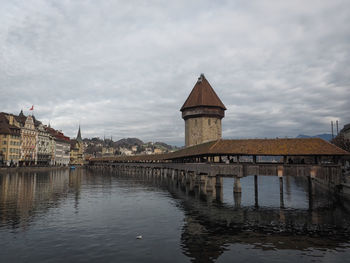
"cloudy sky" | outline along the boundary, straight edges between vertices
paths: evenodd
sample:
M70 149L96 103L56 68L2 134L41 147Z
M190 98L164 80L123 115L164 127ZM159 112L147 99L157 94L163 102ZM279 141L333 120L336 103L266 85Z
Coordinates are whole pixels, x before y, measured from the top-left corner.
M64 131L68 136L75 136L80 121L83 137L112 136L114 140L126 137L137 137L145 141L160 141L180 145L184 143L184 122L179 111L201 72L205 75L227 108L226 116L223 120L223 138L293 137L301 133L308 134L330 133L330 120L339 120L341 127L350 121L350 2L333 0L253 1L240 0L222 1L193 1L187 0L168 1L152 0L144 1L90 0L0 0L0 111L18 113L22 108L26 114L33 103L35 110L35 116L44 122Z

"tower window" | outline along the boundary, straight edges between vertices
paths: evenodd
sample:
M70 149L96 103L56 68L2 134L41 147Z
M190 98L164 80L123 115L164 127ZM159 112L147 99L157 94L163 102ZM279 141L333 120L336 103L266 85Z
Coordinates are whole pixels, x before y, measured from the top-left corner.
M208 119L208 125L211 125L211 121L212 120Z

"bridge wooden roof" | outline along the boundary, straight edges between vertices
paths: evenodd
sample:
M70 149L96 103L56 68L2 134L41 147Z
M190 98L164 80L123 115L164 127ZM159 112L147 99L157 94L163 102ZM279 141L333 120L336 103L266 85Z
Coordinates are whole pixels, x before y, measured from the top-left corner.
M285 155L295 156L300 155L300 156L313 155L350 155L350 153L341 149L334 145L320 138L296 138L294 139L255 139L233 140L219 140L206 143L186 148L173 153L171 157L176 158L205 155L224 155L228 154L235 155L276 155L280 156Z
M184 104L181 108L180 111L182 111L188 108L198 107L202 106L217 107L221 108L226 111L226 108L209 83L202 73Z
M93 158L92 161L106 161L129 162L152 161L161 161L202 156L219 155L254 155L277 156L306 156L310 155L327 156L341 156L350 155L350 153L341 149L334 145L320 138L299 138L295 139L255 139L233 140L221 140L213 141L190 147L179 150L175 152L164 154L145 155L125 156L118 156L97 158Z

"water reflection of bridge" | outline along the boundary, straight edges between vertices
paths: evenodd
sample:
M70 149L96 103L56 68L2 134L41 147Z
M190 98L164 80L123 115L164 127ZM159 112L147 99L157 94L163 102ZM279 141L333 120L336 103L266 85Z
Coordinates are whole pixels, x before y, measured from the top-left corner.
M325 192L319 191L309 192L309 207L305 209L286 209L282 207L261 207L256 205L242 206L240 202L241 195L233 192L232 197L234 201L233 206L223 202L223 181L221 176L219 184L215 183L213 189L208 189L205 183L197 177L197 181L193 177L183 178L162 176L156 172L152 174L146 174L109 169L100 171L102 176L114 174L142 184L155 185L170 192L171 196L180 201L180 208L184 211L185 217L181 240L184 253L191 258L193 262L214 262L223 254L229 245L237 243L267 250L283 249L306 250L312 248L320 248L335 249L344 241L349 240L349 234L350 219L344 220L344 213L350 213L345 211L342 205L328 198L329 202L323 203L320 197ZM294 177L299 187L310 191L308 179L301 177Z
M75 171L61 170L48 172L16 173L1 174L0 179L1 192L0 197L0 220L13 223L12 228L28 228L34 217L41 213L48 213L50 209L60 206L67 197L76 199L75 206L79 205L81 184L102 185L108 188L112 186L112 181L126 178L132 182L129 187L140 185L152 185L170 192L171 196L178 201L179 207L184 213L185 218L181 235L181 244L184 254L192 258L193 262L212 262L219 258L225 251L227 246L236 243L264 249L288 249L305 250L311 248L321 248L336 249L342 241L344 236L348 241L349 218L336 203L314 205L319 198L317 190L311 194L315 197L311 201L311 206L305 209L286 209L278 207L263 207L254 205L242 206L233 192L234 205L223 204L223 180L222 176L211 178L213 184L203 184L205 177L179 177L165 176L165 171L160 176L160 170L154 169L152 174L141 173L139 169L135 170L129 169L125 172L120 169L103 169L96 174L96 169L86 170L77 168ZM294 177L302 189L309 189L307 178L301 177ZM316 235L328 235L333 238L317 238ZM339 238L333 231L343 233ZM290 177L285 176L283 180L287 182ZM210 190L209 185L215 185ZM219 181L217 186L216 181L217 177ZM290 233L294 236L292 241Z

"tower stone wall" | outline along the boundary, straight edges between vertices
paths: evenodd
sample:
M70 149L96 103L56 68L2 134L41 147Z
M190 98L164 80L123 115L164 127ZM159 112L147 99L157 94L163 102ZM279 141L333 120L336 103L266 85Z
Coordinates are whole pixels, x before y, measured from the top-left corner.
M222 133L221 119L214 117L198 117L196 118L190 118L185 121L185 143L186 147L203 143L210 141L221 139Z

